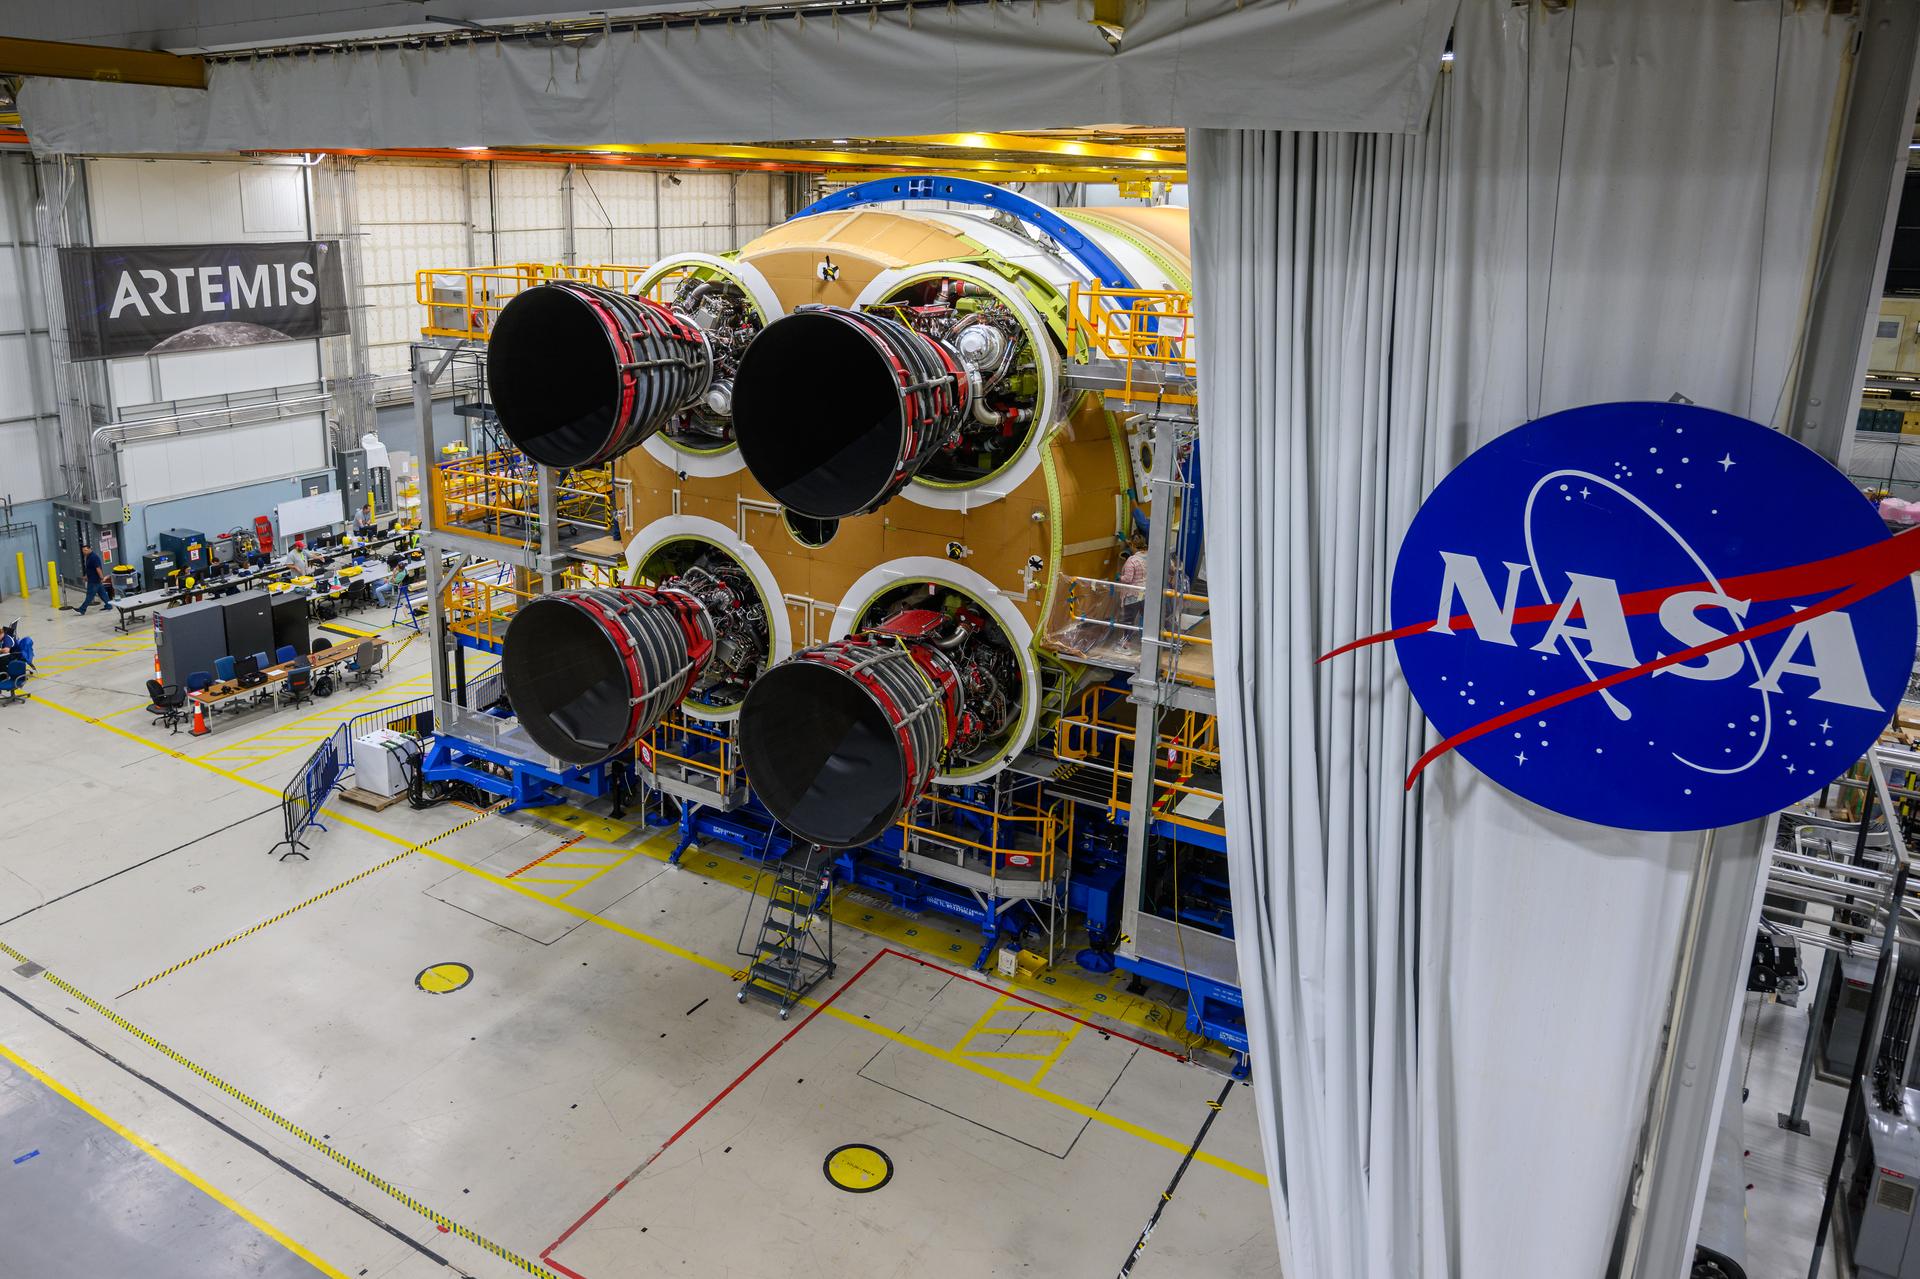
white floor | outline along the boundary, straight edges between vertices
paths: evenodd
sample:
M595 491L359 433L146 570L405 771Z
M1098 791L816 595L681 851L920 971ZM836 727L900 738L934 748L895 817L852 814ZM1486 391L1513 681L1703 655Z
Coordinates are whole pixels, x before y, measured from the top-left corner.
M1745 998L1735 1061L1735 1079L1745 1078L1749 1096L1744 1108L1748 1230L1748 1279L1805 1279L1847 1091L1838 1085L1812 1080L1803 1114L1813 1130L1805 1136L1780 1128L1775 1116L1790 1109L1818 979L1817 955L1808 955L1809 984L1796 1009L1750 995ZM1830 1235L1820 1275L1841 1276L1835 1244Z
M309 748L345 717L424 691L423 641L401 655L384 687L300 708L218 720L210 737L164 734L141 711L152 650L100 618L51 613L38 598L24 608L43 668L30 704L0 708L0 944L0 1065L57 1083L231 1201L230 1211L323 1274L408 1279L447 1274L602 1279L639 1275L1114 1276L1226 1085L1218 1072L1179 1059L1172 1046L842 926L838 973L791 1022L734 999L735 944L751 898L704 859L671 870L642 832L560 846L578 831L527 815L482 817L457 808L331 809L308 862L276 860L279 788ZM1133 1272L1144 1279L1278 1274L1250 1095L1235 1085ZM878 1191L849 1195L823 1177L828 1152L853 1141L880 1147L896 1171ZM119 1174L119 1196L155 1193L177 1173L148 1157ZM38 1221L36 1266L63 1252L45 1243L89 1227L78 1211ZM450 994L427 993L417 979L440 964L466 965L472 980ZM21 1163L0 1126L0 1187L62 1151ZM209 1241L202 1275L268 1273L224 1264ZM172 1254L202 1247L191 1230L155 1242Z

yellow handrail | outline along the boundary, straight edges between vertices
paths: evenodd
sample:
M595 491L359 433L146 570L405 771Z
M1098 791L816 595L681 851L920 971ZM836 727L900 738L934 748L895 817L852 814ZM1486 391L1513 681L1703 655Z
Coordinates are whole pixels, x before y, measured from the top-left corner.
M1102 358L1121 365L1125 378L1123 386L1108 395L1122 400L1145 396L1146 388L1135 388L1136 364L1149 364L1192 379L1196 370L1192 295L1178 290L1125 289L1075 282L1069 284L1067 316L1076 361ZM1194 403L1194 395L1163 393L1155 386L1153 397L1171 403Z
M426 322L421 328L422 335L486 341L498 312L518 293L551 280L577 280L630 294L650 267L613 264L517 263L455 268L422 268L415 275L416 302L426 309Z
M1070 831L1071 805L1059 800L1045 807L1017 802L1010 811L1001 811L930 792L921 796L898 821L903 831L970 848L989 857L990 873L998 879L1009 859L1020 858L1035 862L1039 879L1051 880L1059 837L1064 828ZM941 809L955 810L986 818L989 828L985 842L958 834L954 829L929 824ZM1039 849L1013 846L1007 841L1022 833L1038 833ZM1003 839L1002 826L1012 828Z

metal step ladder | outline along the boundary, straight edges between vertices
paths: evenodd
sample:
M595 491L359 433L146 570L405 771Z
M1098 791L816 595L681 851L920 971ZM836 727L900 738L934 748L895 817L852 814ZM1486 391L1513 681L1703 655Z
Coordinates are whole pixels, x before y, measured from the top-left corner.
M774 884L764 907L758 939L751 949L742 947L737 952L751 960L736 998L743 1004L751 997L775 1004L783 1020L810 989L834 973L833 917L828 907L832 885L832 853L817 847L805 847L774 864ZM750 903L748 917L751 922L753 908ZM824 916L824 927L815 925Z

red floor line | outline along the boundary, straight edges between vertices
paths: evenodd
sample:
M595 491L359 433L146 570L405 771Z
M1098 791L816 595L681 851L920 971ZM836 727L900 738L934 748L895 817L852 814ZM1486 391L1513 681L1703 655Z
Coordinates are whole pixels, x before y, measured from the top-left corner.
M1115 1038L1158 1053L1178 1061L1187 1062L1189 1057L1105 1026L1102 1026L1054 1007L1005 989L967 973L952 969L908 952L885 947L880 953L884 955L891 954L958 979L966 981L1003 996Z
M723 1089L698 1110L688 1121L672 1134L636 1168L613 1187L540 1253L540 1259L574 1279L586 1278L555 1261L551 1255L614 1197L641 1174L753 1073L849 988L860 980L882 957L894 952L884 949L875 955L850 978L832 992Z
M505 878L511 879L539 865L554 856L578 843L583 841L585 835L575 835L564 842L554 849L517 869L509 873Z

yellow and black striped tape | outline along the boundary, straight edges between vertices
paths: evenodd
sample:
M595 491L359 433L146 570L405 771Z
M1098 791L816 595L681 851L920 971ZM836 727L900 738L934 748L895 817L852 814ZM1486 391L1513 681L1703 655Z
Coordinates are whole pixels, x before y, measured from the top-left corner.
M479 1247L539 1279L560 1279L552 1270L515 1253L427 1205L188 1058L53 973L45 970L41 975L56 988L239 1103L444 1230ZM27 959L0 942L0 949L26 963Z
M341 890L394 865L424 848L474 825L502 809L508 801L504 799L479 814L407 849L328 888L141 981L127 990L121 997L132 994L165 978L240 941L244 940Z

